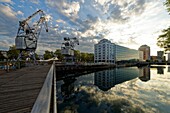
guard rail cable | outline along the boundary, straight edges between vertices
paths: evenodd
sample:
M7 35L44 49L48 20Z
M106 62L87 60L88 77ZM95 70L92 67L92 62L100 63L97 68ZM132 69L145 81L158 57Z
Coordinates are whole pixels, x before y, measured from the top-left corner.
M57 105L56 101L57 103L56 96L56 76L55 67L55 63L54 61L48 73L42 88L41 89L41 90L35 102L31 111L31 113L48 113L52 112L53 113L57 113ZM53 105L50 104L52 103ZM54 108L49 108L52 107Z

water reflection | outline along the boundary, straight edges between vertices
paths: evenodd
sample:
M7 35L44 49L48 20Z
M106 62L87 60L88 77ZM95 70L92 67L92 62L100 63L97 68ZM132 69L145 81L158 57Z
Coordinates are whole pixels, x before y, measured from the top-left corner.
M157 67L157 74L164 74L164 68L166 67Z
M82 77L78 77L78 78L82 78L77 81L76 77L72 76L68 76L68 75L63 78L63 84L59 87L61 87L61 96L63 100L67 100L75 96L75 92L77 92L79 88L77 86L75 89L75 82L78 81L76 82L86 83L84 84L91 83L87 81L91 81L93 80L95 82L90 82L97 86L100 90L105 91L107 91L113 87L117 84L121 84L122 83L133 79L139 77L140 80L145 82L149 80L150 80L150 68L148 67L143 67L139 68L133 67L129 67L127 68L120 68L105 70L97 72L94 73L94 79L90 78L91 79L86 79ZM84 79L84 82L83 81Z
M170 68L169 66L167 72L170 72Z
M149 68L151 67L144 67L138 68L134 67L122 68L101 71L76 77L72 76L67 76L63 79L57 82L58 112L61 113L69 112L82 113L92 112L97 113L95 112L104 113L104 112L111 113L118 113L125 112L134 113L138 112L145 113L156 113L154 112L163 113L168 113L170 110L169 105L170 107L170 88L168 84L170 83L170 73L167 73L169 67L158 69L156 65L155 67ZM163 71L157 71L163 69L164 77L158 73Z
M129 68L120 68L112 70L106 70L98 72L95 72L95 82L94 82L96 86L98 86L101 90L106 91L113 87L117 84L119 84L126 81L133 79L139 76L139 70L136 68L133 67Z
M139 78L141 81L145 81L145 82L149 80L150 80L150 67L140 67L139 70Z
M76 80L76 78L74 77L67 77L63 79L64 83L64 84L61 85L61 91L63 99L66 100L74 96L73 93L74 95L74 83Z

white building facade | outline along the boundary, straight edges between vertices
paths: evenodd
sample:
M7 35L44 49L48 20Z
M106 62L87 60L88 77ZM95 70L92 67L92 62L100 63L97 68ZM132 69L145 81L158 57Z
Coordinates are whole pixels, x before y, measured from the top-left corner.
M106 63L114 63L120 61L126 61L134 59L137 59L135 60L139 59L139 52L138 50L130 49L129 48L118 45L117 45L106 39L101 39L103 40L100 40L98 44L95 44L94 49L94 59L95 63L103 62Z
M95 44L94 51L94 60L96 63L101 62L114 63L114 50L115 52L114 48L115 50L114 46L116 46L110 41L106 39L102 39L98 44Z

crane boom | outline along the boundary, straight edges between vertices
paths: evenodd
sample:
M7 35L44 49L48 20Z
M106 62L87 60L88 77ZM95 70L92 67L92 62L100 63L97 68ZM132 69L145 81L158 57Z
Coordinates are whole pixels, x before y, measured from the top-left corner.
M43 11L41 10L39 10L37 11L30 16L24 20L23 21L19 21L19 26L15 42L16 44L16 48L20 50L35 50L37 47L37 41L39 37L42 27L43 26L45 26L46 32L48 32L48 28L45 15ZM29 25L28 21L32 19L35 15L40 14L40 18L31 26L32 25Z
M36 15L37 14L41 12L44 16L44 14L42 10L39 10L37 11L30 16L26 19L24 21L26 22Z
M37 11L27 18L25 20L19 21L19 26L16 38L15 37L15 41L16 49L20 50L20 54L18 55L18 59L16 60L19 60L22 56L22 52L25 51L30 52L30 56L32 56L34 60L34 63L36 59L35 56L35 51L37 47L37 45L38 39L43 25L44 27L45 25L46 32L48 32L48 28L45 15L43 11L41 10L39 10ZM31 25L30 24L29 20L30 20L37 15L39 14L40 16L40 18L35 22Z
M39 22L36 23L38 23L37 26L38 26L39 23L40 25L41 21L42 23L45 22L44 25L46 29L46 32L48 32L48 28L47 23L46 21L44 12L41 10L39 10L37 11L27 18L25 20L19 21L19 27L17 35L18 33L19 35L20 30L27 32L25 31L27 30L31 27L28 25L28 21L38 14L40 14L41 18L40 16Z

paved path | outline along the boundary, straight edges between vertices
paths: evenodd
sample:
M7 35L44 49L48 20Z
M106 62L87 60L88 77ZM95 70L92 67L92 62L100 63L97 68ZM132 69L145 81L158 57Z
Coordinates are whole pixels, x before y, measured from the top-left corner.
M31 110L35 101L44 82L47 74L49 70L51 65L46 65L44 66L36 66L23 68L18 70L9 72L10 73L0 73L0 113L29 113Z

